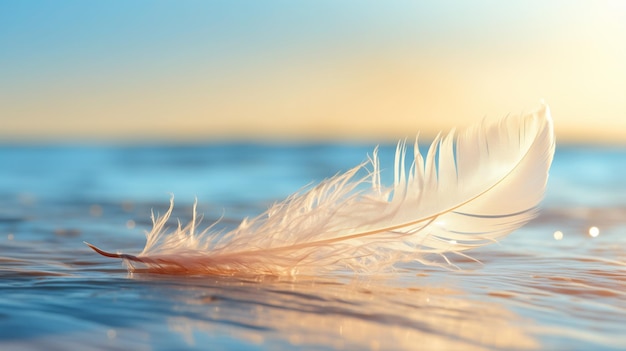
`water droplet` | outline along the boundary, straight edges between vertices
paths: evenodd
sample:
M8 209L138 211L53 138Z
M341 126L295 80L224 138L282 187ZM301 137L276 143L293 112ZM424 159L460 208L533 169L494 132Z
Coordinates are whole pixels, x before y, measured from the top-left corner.
M95 204L91 206L89 210L91 215L95 217L99 217L103 214L103 210L102 207L96 204Z
M126 212L131 212L133 209L133 203L129 201L123 201L121 205L123 210Z

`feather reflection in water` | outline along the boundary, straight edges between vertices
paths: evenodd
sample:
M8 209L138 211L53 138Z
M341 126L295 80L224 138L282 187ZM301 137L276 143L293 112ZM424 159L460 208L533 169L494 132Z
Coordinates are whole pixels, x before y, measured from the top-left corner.
M289 345L308 348L361 349L428 350L479 350L492 349L525 350L538 348L538 343L519 326L523 324L520 317L497 304L466 299L463 292L444 288L416 287L396 287L374 280L363 282L356 281L344 283L338 281L301 278L297 282L232 280L228 278L217 278L211 282L204 280L203 287L185 288L180 297L184 297L178 317L169 318L170 329L181 333L188 345L193 346L201 339L225 335L254 344L284 345L281 340Z

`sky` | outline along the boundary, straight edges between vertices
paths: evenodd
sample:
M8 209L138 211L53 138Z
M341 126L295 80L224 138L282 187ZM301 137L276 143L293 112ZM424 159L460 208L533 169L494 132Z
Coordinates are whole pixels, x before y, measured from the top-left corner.
M389 141L418 134L428 136L457 127L462 127L490 117L535 110L542 99L550 105L558 141L626 145L626 2L620 1L355 1L143 1L72 1L0 0L0 141L40 142L45 141L99 140L116 142L257 140L264 141L342 140Z

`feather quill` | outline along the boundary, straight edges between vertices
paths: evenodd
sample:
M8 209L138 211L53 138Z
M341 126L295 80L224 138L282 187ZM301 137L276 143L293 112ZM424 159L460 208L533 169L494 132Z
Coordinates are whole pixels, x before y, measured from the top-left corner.
M243 220L237 228L227 233L213 232L210 227L199 233L195 204L191 223L168 232L166 225L173 209L173 197L168 211L160 217L152 215L153 227L147 234L145 249L138 256L106 252L90 244L86 244L101 255L124 259L131 270L170 274L247 275L282 275L311 274L334 270L349 269L362 272L376 272L392 267L394 263L412 261L433 264L425 257L452 253L464 255L463 251L491 243L520 227L536 216L544 192L555 147L553 128L549 108L543 105L538 111L524 115L509 116L494 122L484 121L455 135L455 131L435 138L424 157L419 151L417 139L413 148L413 161L409 170L405 170L406 144L400 141L396 151L393 186L382 186L380 178L380 168L376 149L368 161L344 173L323 181L312 189L291 195L256 218ZM367 175L361 176L361 169L368 169Z

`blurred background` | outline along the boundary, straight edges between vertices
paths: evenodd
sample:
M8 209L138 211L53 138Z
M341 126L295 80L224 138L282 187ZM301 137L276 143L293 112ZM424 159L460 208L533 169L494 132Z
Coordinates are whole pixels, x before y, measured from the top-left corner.
M420 132L428 137L439 131L473 123L485 116L493 117L533 110L542 98L551 106L559 142L611 144L626 144L626 1L535 1L513 2L489 1L326 1L304 2L280 1L62 1L0 1L0 142L51 142L96 141L130 143L153 142L207 142L228 140L279 141L391 141Z

